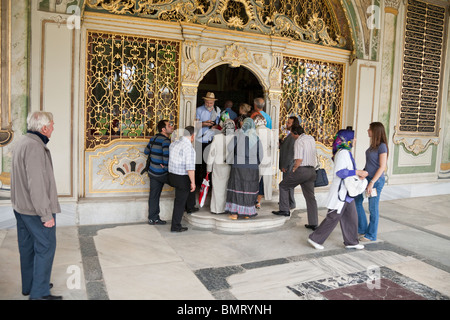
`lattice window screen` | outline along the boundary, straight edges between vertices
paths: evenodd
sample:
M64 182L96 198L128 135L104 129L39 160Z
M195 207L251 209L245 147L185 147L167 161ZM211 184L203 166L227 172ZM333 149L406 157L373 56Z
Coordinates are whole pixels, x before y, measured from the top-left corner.
M180 68L180 43L176 41L170 41L154 39L147 37L92 31L88 31L87 36L86 95L86 123L85 146L86 150L92 149L100 145L104 145L116 139L148 138L155 134L157 122L162 119L167 119L177 124L179 104Z
M284 64L282 76L282 86L283 92L280 107L280 123L281 135L284 135L285 125L287 118L292 115L301 117L301 124L307 133L315 137L316 141L320 142L326 146L331 147L334 136L340 128L342 119L343 95L343 88L344 64L311 60L293 57L284 57Z
M440 82L443 54L445 22L445 8L415 0L408 0L405 33L401 101L399 127L400 132L429 134L437 133L438 127Z

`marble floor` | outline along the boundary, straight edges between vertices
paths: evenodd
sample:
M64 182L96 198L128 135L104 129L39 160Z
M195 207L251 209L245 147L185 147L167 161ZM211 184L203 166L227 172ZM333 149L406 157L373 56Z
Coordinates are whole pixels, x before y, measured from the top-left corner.
M305 210L296 210L282 226L269 230L234 232L198 228L185 221L188 231L181 233L170 233L170 224L163 226L151 226L144 223L113 225L97 225L57 228L57 250L52 272L53 294L63 295L65 300L312 300L449 300L450 294L450 195L384 201L380 203L381 215L377 242L365 243L365 250L344 249L339 226L335 229L324 245L326 249L318 251L305 242L311 231L303 226L307 223ZM27 300L21 293L19 258L15 228L0 230L0 300ZM322 207L319 212L320 219L324 218L326 211ZM269 206L263 204L262 210L269 210Z

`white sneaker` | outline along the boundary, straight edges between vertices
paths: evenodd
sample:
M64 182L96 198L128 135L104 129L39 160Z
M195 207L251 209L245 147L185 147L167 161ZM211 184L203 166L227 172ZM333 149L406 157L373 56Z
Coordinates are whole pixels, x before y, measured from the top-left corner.
M309 243L316 249L320 250L324 249L324 246L321 245L315 242L310 239L308 239L308 243Z
M344 246L348 249L355 249L359 250L364 249L364 245L360 244L355 244L357 245L352 245Z

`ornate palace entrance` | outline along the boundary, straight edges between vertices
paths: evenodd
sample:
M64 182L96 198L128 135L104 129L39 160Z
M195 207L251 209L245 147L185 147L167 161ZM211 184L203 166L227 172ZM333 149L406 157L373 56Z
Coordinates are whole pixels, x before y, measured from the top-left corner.
M215 96L219 99L217 105L222 108L226 100L232 100L236 108L242 101L251 105L255 97L263 97L264 93L263 89L258 80L251 71L244 67L233 68L226 64L216 67L208 72L199 84L197 96L197 107L203 103L203 98L208 91L214 92Z

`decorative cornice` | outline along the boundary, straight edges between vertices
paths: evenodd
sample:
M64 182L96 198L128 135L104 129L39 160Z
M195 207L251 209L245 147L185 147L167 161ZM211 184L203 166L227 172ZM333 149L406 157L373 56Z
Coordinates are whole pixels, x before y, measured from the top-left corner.
M331 9L326 5L318 5L314 7L317 12L309 13L310 7L306 8L292 9L290 7L294 8L294 3L287 1L282 8L275 7L258 0L207 0L203 1L193 0L154 1L150 0L86 0L84 4L89 10L100 11L106 11L113 14L130 15L160 20L196 23L209 26L245 31L292 38L299 41L343 48L347 48L347 40L341 35L339 22L334 18L333 12L328 13ZM307 17L303 12L308 12Z
M406 136L402 136L397 134L397 128L395 125L394 129L394 133L393 140L394 144L398 145L402 145L407 151L412 153L416 156L426 152L428 148L432 145L439 145L440 141L439 137L428 137Z

